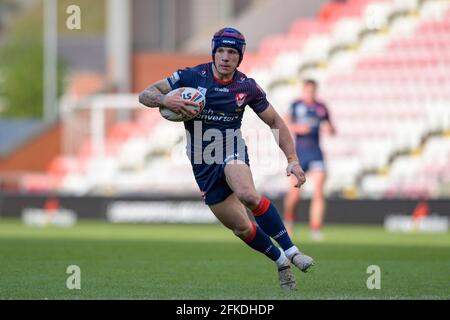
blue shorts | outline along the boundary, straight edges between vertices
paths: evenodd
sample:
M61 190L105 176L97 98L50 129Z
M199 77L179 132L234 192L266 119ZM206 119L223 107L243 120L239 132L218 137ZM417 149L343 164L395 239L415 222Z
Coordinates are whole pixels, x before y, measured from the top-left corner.
M217 163L211 164L192 164L194 175L197 183L202 193L202 196L206 205L211 205L219 203L223 201L230 196L233 192L226 180L224 172L225 166L228 162L235 160L240 160L249 165L249 160L246 146L244 155L236 153L232 155L224 157L224 162L221 164Z
M297 155L300 160L300 164L304 171L305 172L309 171L310 170L320 170L325 171L325 163L322 151L319 149L309 149L311 150L306 149L300 150L298 147L296 151Z

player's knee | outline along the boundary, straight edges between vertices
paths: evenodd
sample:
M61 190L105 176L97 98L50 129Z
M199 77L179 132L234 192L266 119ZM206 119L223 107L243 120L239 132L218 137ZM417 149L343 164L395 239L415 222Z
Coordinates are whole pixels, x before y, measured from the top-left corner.
M246 239L250 236L253 230L252 224L250 223L243 223L241 224L235 225L233 229L233 233L238 237L245 240Z
M237 196L242 203L248 208L252 208L256 207L259 203L259 196L257 192L251 188L242 188L244 189L237 191Z

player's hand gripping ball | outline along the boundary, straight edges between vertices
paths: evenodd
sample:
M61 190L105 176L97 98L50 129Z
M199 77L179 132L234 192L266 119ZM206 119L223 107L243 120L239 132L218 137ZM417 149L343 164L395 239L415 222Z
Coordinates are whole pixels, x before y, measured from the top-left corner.
M181 99L187 102L191 102L191 104L186 103L183 107L189 109L195 113L189 114L183 110L176 112L167 107L160 107L159 110L161 115L166 119L170 121L178 122L191 120L199 114L202 110L206 103L206 99L204 95L198 90L194 88L188 87L184 87L173 90L166 95L171 96L180 95Z

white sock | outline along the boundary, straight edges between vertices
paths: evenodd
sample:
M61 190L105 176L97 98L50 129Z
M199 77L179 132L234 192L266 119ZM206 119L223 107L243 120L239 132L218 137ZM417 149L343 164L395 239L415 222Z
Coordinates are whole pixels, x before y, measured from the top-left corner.
M291 247L285 251L285 255L290 259L295 253L299 251L299 250L295 245Z
M281 255L280 256L275 262L278 267L284 266L289 262L285 254L281 249L280 251Z

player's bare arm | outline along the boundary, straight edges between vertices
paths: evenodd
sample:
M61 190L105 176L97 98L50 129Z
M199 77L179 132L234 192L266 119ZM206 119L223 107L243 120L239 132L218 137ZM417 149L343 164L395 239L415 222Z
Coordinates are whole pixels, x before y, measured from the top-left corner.
M322 124L322 128L321 129L326 133L331 135L335 135L336 134L336 130L332 122L330 121L326 121Z
M284 120L287 126L290 131L291 132L298 135L303 135L307 134L311 131L311 127L305 124L296 124L291 122L290 117L285 117Z
M311 132L311 128L309 125L305 124L291 124L289 127L289 128L294 134L301 135L305 135Z
M185 116L195 115L196 112L187 107L189 105L199 106L196 103L182 99L181 95L184 89L180 89L178 94L171 96L166 95L171 91L171 87L167 79L165 79L156 82L145 89L139 96L139 102L144 105L152 108L161 107L165 107L177 113L181 113Z
M307 134L311 132L311 127L307 125L303 124L297 124L292 126L292 132L294 132L296 134L303 135Z
M150 107L154 108L159 107L165 107L164 101L167 93L171 91L171 88L168 80L164 79L165 80L160 80L144 89L139 96L139 102L144 105Z
M273 130L277 130L279 134L279 146L285 155L288 161L287 174L289 176L293 173L297 179L297 183L295 185L297 188L306 182L305 174L299 163L296 153L294 144L291 135L287 126L285 122L279 115L273 107L274 106L269 105L269 107L264 111L257 115Z

